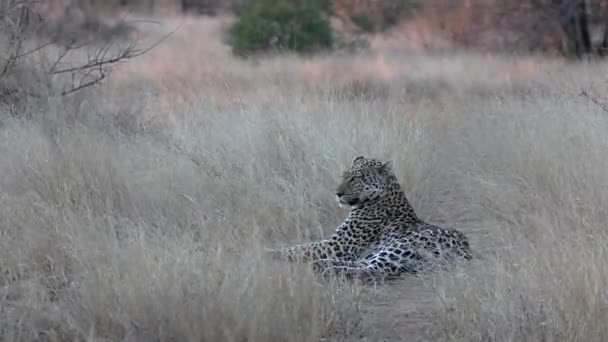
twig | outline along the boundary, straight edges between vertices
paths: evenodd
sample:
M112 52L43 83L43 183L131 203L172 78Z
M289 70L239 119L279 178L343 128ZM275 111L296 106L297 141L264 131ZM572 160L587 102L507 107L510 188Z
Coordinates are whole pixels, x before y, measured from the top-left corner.
M61 69L56 69L59 63L72 48L68 47L53 66L49 72L53 75L65 74L68 73L72 74L72 88L64 90L59 94L62 96L69 95L84 88L98 84L108 76L112 71L111 67L119 62L138 57L150 51L162 43L177 31L178 28L165 35L153 44L143 49L137 49L135 41L130 43L120 51L118 55L113 57L107 57L111 54L110 50L112 46L111 41L108 41L92 55L89 55L89 59L87 63ZM77 74L83 74L77 83L75 79Z
M17 59L22 58L28 55L32 54L49 46L53 44L55 42L50 41L50 42L45 43L30 50L28 50L17 55L13 56L11 56L11 59Z
M588 99L595 104L600 107L603 111L608 112L608 105L605 104L601 102L597 99L591 96L587 91L583 90L578 94Z
M113 66L122 61L135 58L147 53L162 43L174 34L183 24L179 24L175 29L161 37L156 41L144 48L138 48L139 42L135 41L125 44L115 44L112 38L107 39L102 45L87 51L85 60L81 62L77 60L72 61L70 56L81 49L91 46L92 42L77 42L75 38L68 42L44 71L47 76L54 76L65 75L71 82L67 89L60 89L56 94L64 96L78 91L84 88L98 84L103 80L108 77L112 70ZM62 37L51 37L48 41L29 49L25 47L30 37L23 30L28 20L23 10L31 10L31 6L40 2L40 0L11 0L7 7L0 6L0 23L11 30L7 37L9 50L5 53L5 57L0 57L0 78L6 76L22 58L40 51L58 42ZM11 20L13 15L18 16L15 20Z
M71 88L63 91L59 94L63 96L73 93L82 89L93 85L98 84L104 79L105 79L107 75L105 73L101 72L100 73L97 77L90 81L86 82L84 82L86 76L84 77L80 80L78 85Z

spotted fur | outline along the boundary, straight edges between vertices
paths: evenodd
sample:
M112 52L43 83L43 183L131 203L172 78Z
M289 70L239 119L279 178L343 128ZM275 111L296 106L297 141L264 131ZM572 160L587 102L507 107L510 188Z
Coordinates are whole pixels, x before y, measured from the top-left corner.
M285 248L272 252L277 258L310 262L316 270L323 272L336 272L358 277L394 277L407 273L417 273L433 266L460 259L470 260L472 256L467 237L458 230L441 228L425 222L418 218L391 169L391 162L385 163L360 156L354 159L351 167L344 173L342 181L336 191L339 204L351 206L351 211L346 219L329 239L307 243Z

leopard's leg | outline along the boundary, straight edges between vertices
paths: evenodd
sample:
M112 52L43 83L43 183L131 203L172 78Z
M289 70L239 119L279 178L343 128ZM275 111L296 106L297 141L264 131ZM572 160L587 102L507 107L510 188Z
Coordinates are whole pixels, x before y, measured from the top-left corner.
M422 230L420 233L421 239L426 239L424 244L421 246L433 262L441 268L445 267L450 268L459 262L472 260L472 255L470 245L468 240L464 233L454 229L444 229L436 226L428 225L430 228Z
M385 280L391 279L395 276L386 269L382 269L375 264L370 264L363 260L354 261L331 259L326 260L317 260L312 265L315 272L320 274L323 276L334 275L343 276L350 279L357 279L366 281Z
M461 232L457 232L457 236L455 244L456 252L457 256L464 260L471 261L473 258L472 252L468 238Z
M312 268L314 273L318 274L324 277L331 276L344 276L350 278L361 270L366 266L362 264L355 261L351 261L336 259L321 259L315 261L311 263Z
M416 274L420 272L427 261L427 256L418 249L409 241L392 240L382 243L379 247L361 258L368 268L370 273L380 275L384 278L396 278L406 274Z
M306 262L331 258L335 256L337 249L336 242L331 240L321 240L297 245L274 250L267 250L268 253L275 259L294 261L301 261Z

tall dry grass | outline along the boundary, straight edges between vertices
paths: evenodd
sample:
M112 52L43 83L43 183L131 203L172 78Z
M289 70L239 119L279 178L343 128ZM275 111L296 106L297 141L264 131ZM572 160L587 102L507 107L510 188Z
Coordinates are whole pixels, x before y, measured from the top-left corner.
M120 67L107 85L70 96L33 102L22 116L2 115L0 127L0 332L3 340L218 341L419 340L482 341L602 341L608 337L608 287L606 215L608 175L606 112L578 95L581 87L602 95L606 63L575 65L535 58L507 58L460 53L432 56L389 49L363 56L330 55L310 59L282 56L257 62L234 60L220 42L221 23L188 19L175 36L150 54ZM461 229L469 235L477 256L474 263L452 273L372 287L337 280L320 281L305 268L273 262L262 256L260 247L295 243L327 236L346 214L334 204L333 189L342 169L358 154L393 160L399 179L420 216L433 223ZM402 313L412 300L423 314L411 323Z

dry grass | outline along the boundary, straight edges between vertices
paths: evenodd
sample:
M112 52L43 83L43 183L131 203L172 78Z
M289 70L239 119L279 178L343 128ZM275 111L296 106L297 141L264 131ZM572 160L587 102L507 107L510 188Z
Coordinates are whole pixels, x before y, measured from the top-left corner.
M333 55L304 60L285 55L256 63L234 60L220 42L218 22L186 20L182 30L158 49L136 61L121 66L109 84L68 97L31 103L26 119L3 116L0 122L0 331L1 340L218 341L414 340L421 338L456 341L602 341L608 339L608 234L605 227L608 201L607 113L576 94L583 88L602 95L607 64L572 65L535 58L506 58L458 53L438 57L389 49L366 56ZM274 263L261 256L261 247L308 241L329 234L345 214L334 203L332 191L340 171L359 153L394 160L396 172L419 214L429 222L460 228L469 235L478 258L470 267L433 278L411 279L375 288L335 280L326 282L313 278L306 268ZM176 22L166 22L168 31Z

